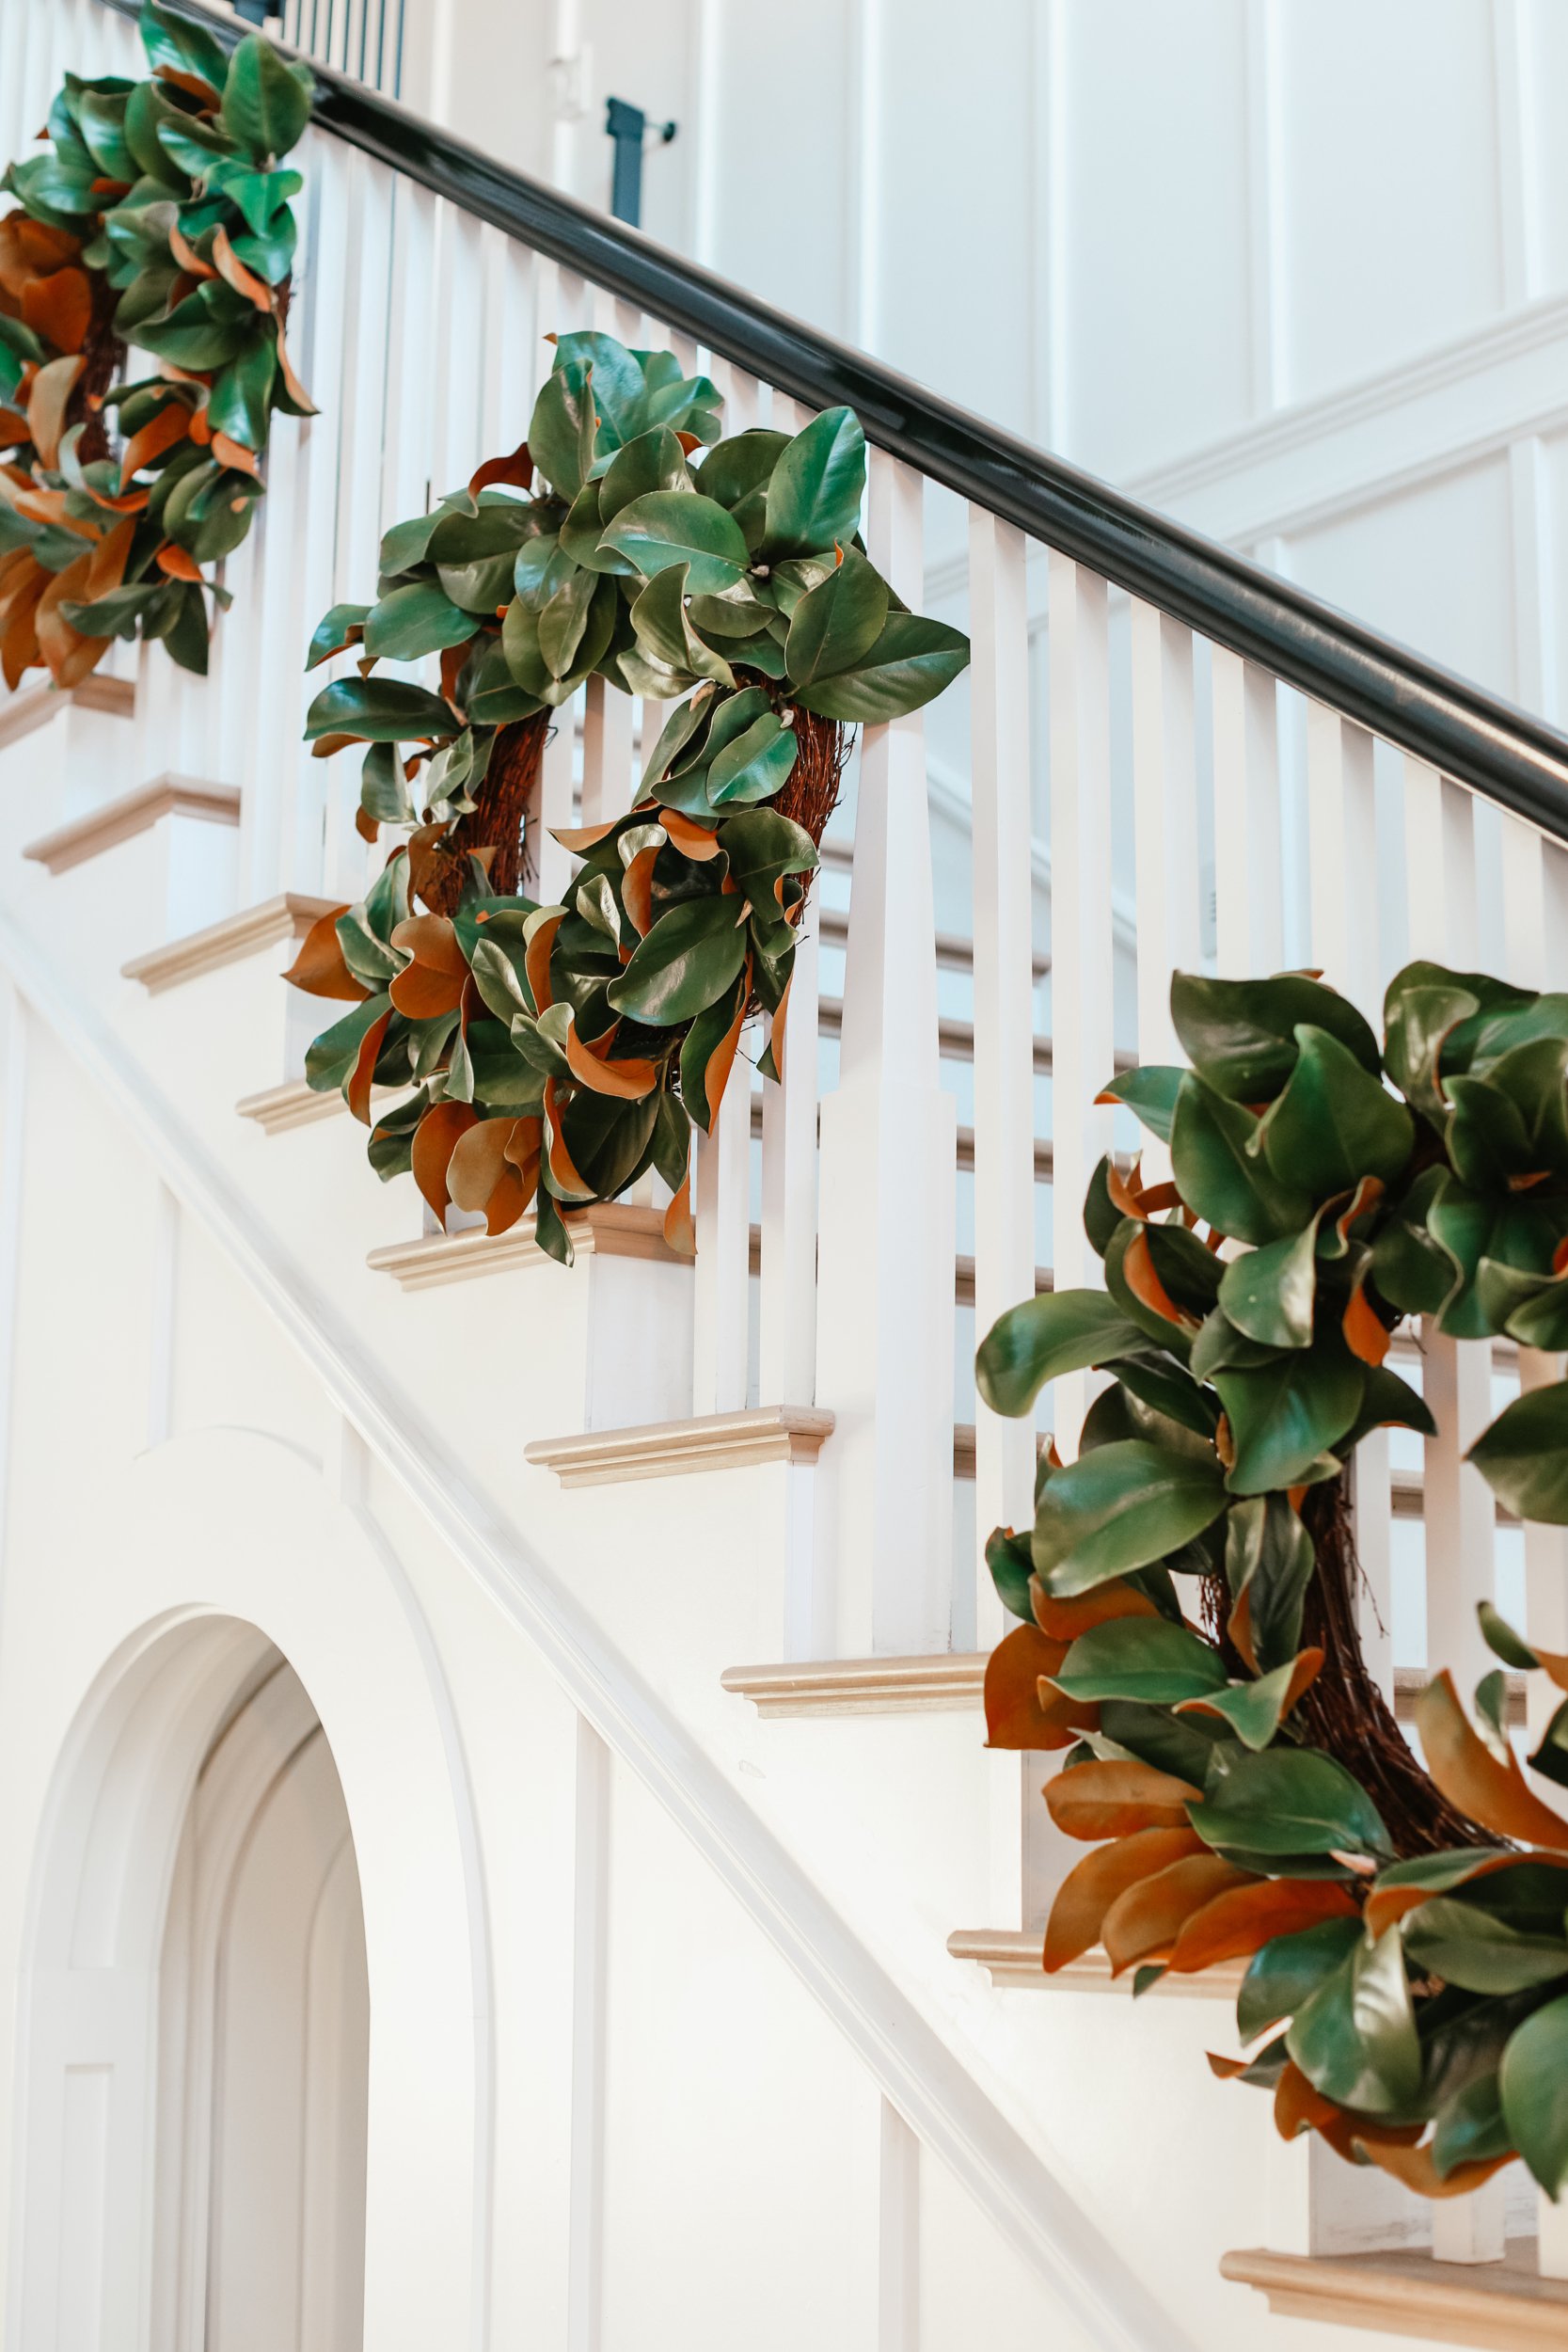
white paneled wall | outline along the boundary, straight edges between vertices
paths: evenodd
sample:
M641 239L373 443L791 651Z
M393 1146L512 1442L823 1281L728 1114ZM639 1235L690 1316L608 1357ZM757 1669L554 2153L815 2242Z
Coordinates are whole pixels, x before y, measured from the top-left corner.
M449 118L467 136L597 205L608 201L607 94L680 122L675 142L647 151L643 220L650 232L775 303L1291 573L1321 594L1530 706L1554 710L1568 599L1559 592L1568 403L1568 177L1554 122L1568 61L1568 11L1550 0L975 0L961 44L932 0L800 0L784 38L768 11L679 0L650 13L623 0L448 0L449 69L436 73ZM770 150L810 157L783 188L758 177L759 124ZM931 516L933 551L958 553L962 518Z

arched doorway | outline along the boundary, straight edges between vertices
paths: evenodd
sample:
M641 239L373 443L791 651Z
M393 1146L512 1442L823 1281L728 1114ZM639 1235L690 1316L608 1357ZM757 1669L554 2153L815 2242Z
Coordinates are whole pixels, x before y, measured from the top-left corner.
M249 1672L200 1767L175 1861L159 1979L152 2344L162 2352L354 2352L362 2343L369 2003L358 1873L341 1785L323 1728L297 1676L275 1649Z
M341 1788L322 1725L298 1677L255 1627L204 1613L150 1631L106 1671L61 1764L45 1838L23 2025L25 2221L10 2341L45 2352L360 2352L363 2326L369 2001L358 1875Z

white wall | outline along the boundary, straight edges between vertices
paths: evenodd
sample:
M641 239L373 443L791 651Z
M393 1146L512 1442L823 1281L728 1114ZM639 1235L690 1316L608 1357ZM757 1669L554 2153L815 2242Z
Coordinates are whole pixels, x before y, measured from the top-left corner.
M597 204L609 194L603 101L611 92L679 119L677 141L647 155L644 220L652 234L1067 457L1250 549L1335 601L1526 703L1555 712L1561 625L1552 609L1562 522L1568 340L1568 170L1552 130L1568 60L1568 13L1554 0L974 0L960 14L927 0L804 0L787 12L726 0L443 0L451 44L437 97L465 135ZM571 88L582 103L576 120L552 119L553 92ZM579 64L553 78L544 61L562 49ZM1432 354L1449 394L1433 416Z

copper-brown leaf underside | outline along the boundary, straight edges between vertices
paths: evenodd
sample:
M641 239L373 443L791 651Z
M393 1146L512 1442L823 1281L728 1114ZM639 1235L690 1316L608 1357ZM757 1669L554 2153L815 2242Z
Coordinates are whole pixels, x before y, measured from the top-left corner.
M411 1166L416 1184L438 1222L444 1226L446 1211L451 1198L447 1183L448 1168L459 1138L477 1121L479 1115L470 1104L447 1099L432 1107L420 1120L411 1146Z
M1532 1793L1511 1749L1505 1764L1483 1743L1464 1714L1450 1674L1446 1669L1418 1698L1416 1715L1427 1771L1444 1796L1477 1823L1501 1836L1560 1851L1568 1851L1568 1822Z
M1250 1876L1212 1852L1205 1851L1180 1859L1131 1887L1111 1904L1101 1923L1101 1940L1117 1975L1136 1964L1167 1959L1187 1919L1224 1892L1253 1883Z
M1346 1888L1332 1881L1263 1880L1223 1891L1186 1920L1171 1952L1168 1964L1177 1973L1194 1973L1227 1960L1248 1957L1275 1937L1289 1935L1330 1918L1355 1915L1356 1902Z
M592 1092L623 1100L643 1100L658 1082L658 1071L653 1063L640 1059L615 1061L601 1057L579 1037L575 1019L566 1029L564 1051L574 1077Z
M335 908L313 923L303 939L293 963L282 976L286 981L305 993L326 998L363 1002L371 993L348 969L336 930L337 920L349 910L346 905Z
M1156 1616L1159 1613L1148 1596L1121 1580L1113 1580L1075 1597L1055 1598L1045 1592L1037 1578L1030 1577L1030 1597L1035 1619L1041 1630L1053 1639L1068 1644L1100 1624L1117 1619Z
M1099 1944L1102 1921L1110 1906L1132 1886L1178 1861L1206 1851L1191 1828L1143 1830L1116 1840L1085 1856L1069 1873L1053 1899L1045 1938L1043 1963L1046 1973L1053 1973Z
M369 1125L371 1094L376 1060L391 1017L389 1011L378 1018L366 1034L345 1089L345 1097L352 1114L362 1123Z
M1053 1820L1065 1834L1088 1840L1101 1840L1146 1828L1188 1827L1187 1804L1201 1802L1202 1790L1174 1776L1135 1761L1096 1759L1061 1772L1046 1784L1045 1798Z
M988 1746L1028 1751L1053 1744L1055 1727L1040 1704L1037 1684L1059 1669L1067 1653L1067 1645L1052 1641L1035 1627L1019 1625L1005 1636L988 1659L983 1681Z

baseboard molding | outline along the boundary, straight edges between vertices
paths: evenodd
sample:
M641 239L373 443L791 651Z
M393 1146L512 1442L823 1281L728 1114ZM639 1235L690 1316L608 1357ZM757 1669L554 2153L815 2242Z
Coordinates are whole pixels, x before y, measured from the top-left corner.
M1348 2256L1301 2256L1251 2249L1227 2253L1219 2265L1223 2277L1265 2294L1271 2312L1322 2323L1420 2338L1422 2342L1485 2347L1487 2352L1558 2352L1568 2341L1568 2280L1544 2280L1535 2269L1536 2241L1511 2240L1502 2263L1469 2265L1438 2263L1420 2249Z
M872 1715L970 1709L981 1705L987 1653L942 1653L917 1657L879 1657L736 1667L723 1672L722 1688L752 1702L761 1717Z
M392 1275L405 1290L418 1291L518 1268L558 1265L558 1262L537 1245L533 1217L524 1217L506 1232L493 1236L478 1228L453 1234L435 1233L405 1243L386 1246L369 1253L366 1262L371 1270ZM664 1241L664 1212L614 1201L563 1214L576 1256L602 1255L684 1265L691 1263Z
M1115 1993L1131 1998L1133 1971L1113 1978L1109 1958L1101 1952L1089 1953L1047 1976L1042 1966L1044 1929L1029 1931L975 1930L957 1931L947 1938L947 1950L956 1959L974 1963L987 1969L994 1984L1040 1992L1066 1990ZM1233 2002L1245 1970L1245 1962L1222 1962L1197 1974L1168 1974L1152 1988L1158 1994Z

